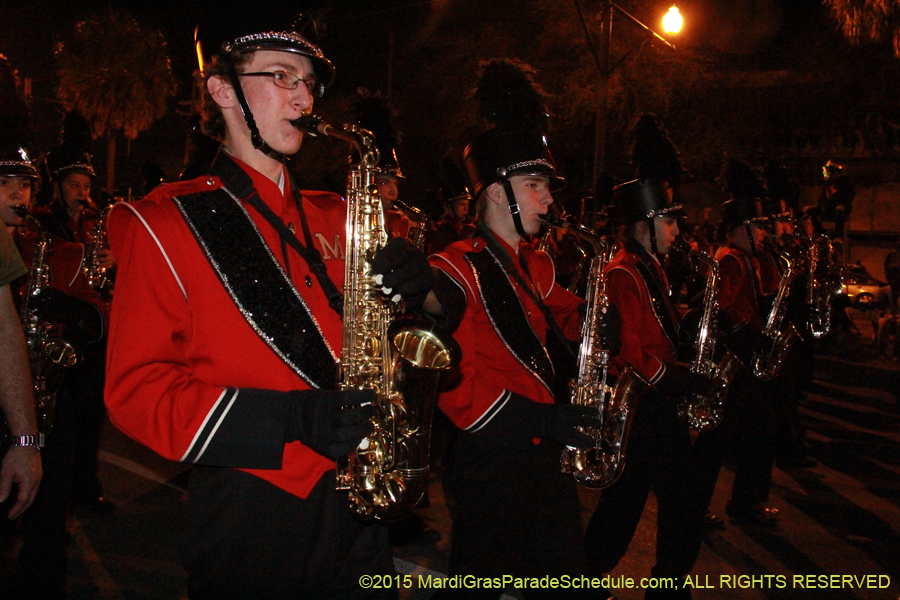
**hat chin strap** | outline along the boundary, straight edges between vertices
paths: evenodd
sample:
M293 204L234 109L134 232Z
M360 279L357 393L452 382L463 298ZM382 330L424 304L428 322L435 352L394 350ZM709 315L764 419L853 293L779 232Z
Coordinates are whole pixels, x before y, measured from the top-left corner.
M520 214L520 210L509 178L506 169L501 167L496 171L504 188L508 200L510 213L512 216L515 228L518 234L523 237L527 236L523 226Z
M274 150L265 142L260 133L242 89L235 66L233 64L229 66L229 73L238 103L245 121L249 130L252 144L254 148L279 161L283 162L286 157L282 154Z
M755 242L753 237L751 228L750 223L746 222L744 224L746 234L748 239L751 256L756 257L756 251Z
M654 256L658 254L657 240L655 228L655 217L649 217L647 220L648 224L648 228L650 236L651 252Z

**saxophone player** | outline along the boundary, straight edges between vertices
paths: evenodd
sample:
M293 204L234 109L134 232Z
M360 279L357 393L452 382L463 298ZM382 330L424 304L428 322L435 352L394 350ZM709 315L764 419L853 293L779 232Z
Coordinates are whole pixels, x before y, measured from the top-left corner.
M742 369L737 375L721 425L714 431L701 433L694 447L698 471L698 495L701 507L707 509L713 494L717 477L726 455L732 450L737 467L733 489L725 511L736 523L750 523L773 528L777 523L777 510L766 506L774 461L774 410L771 398L762 393L761 385L750 371ZM727 330L725 344L749 370L755 352L766 347L768 338L762 334L764 323L760 299L763 293L760 270L760 258L764 249L766 217L763 202L765 191L757 175L745 161L730 157L723 167L722 181L730 197L721 207L725 243L717 250L716 257L720 264L718 294L719 307L723 316L723 329ZM708 524L720 527L725 523L709 517Z
M374 390L336 390L342 336L340 283L344 278L346 202L334 193L297 190L283 161L298 152L304 135L292 122L308 113L334 77L334 66L307 35L296 12L273 6L218 1L196 31L204 132L220 141L220 149L205 176L159 187L138 203L115 205L109 216L109 239L119 265L110 334L106 399L112 423L164 457L194 465L189 488L184 555L190 598L384 597L392 591L360 589L359 576L394 573L386 526L356 522L344 495L335 493L335 459L348 455L372 429ZM380 264L385 283L409 305L424 302L432 278L426 258L399 239Z
M52 179L53 200L49 205L36 207L32 212L42 228L56 240L54 254L59 254L64 246L77 245L82 251L78 268L83 272L77 277L82 284L62 290L69 296L58 301L71 303L82 301L94 305L101 311L104 324L108 322L109 309L107 291L94 287L91 272L100 269L105 274L115 267L111 251L97 246L94 233L103 223L91 195L96 177L89 150L89 125L78 113L70 112L64 117L61 146L50 153L46 160ZM69 402L78 407L73 413L79 435L72 442L74 480L72 494L72 502L97 514L107 515L115 511L116 505L105 496L98 474L98 451L106 414L103 396L106 355L106 331L96 337L79 341L80 358L77 364L65 370L63 383Z
M544 116L542 95L532 82L529 68L511 61L496 60L483 64L476 95L482 115L503 113L506 127L499 125L479 135L465 150L464 158L476 204L476 234L451 244L430 260L439 271L434 284L442 303L463 353L458 386L440 396L438 406L460 430L445 465L453 464L445 483L453 500L450 575L543 577L586 573L578 499L573 478L560 472L560 456L564 446L589 447L593 440L576 428L598 424L590 409L566 404L554 383L554 368L546 351L554 335L576 340L580 331L582 301L554 282L552 261L544 252L536 251L527 239L540 231L542 219L554 201L551 191L561 184L541 130ZM463 597L500 597L502 590L457 591ZM533 113L514 113L506 102L536 107ZM498 83L512 80L521 84L513 93ZM563 597L561 589L549 597Z
M671 578L679 583L673 588L646 589L645 598L691 598L690 590L682 585L700 549L700 518L691 494L691 445L688 425L678 418L678 401L689 392L704 393L711 389L710 379L692 372L678 358L679 315L670 300L668 280L660 260L670 252L679 232L678 219L685 214L676 194L682 171L676 151L656 116L647 114L640 117L632 131L634 142L632 161L636 164L638 179L618 188L625 222L624 243L606 268L610 303L621 316L621 348L612 362L619 374L627 365L650 383L650 389L633 401L631 431L626 451L627 457L621 477L603 494L584 534L591 576L599 576L612 570L626 553L652 488L658 500L656 563L650 574L655 577Z

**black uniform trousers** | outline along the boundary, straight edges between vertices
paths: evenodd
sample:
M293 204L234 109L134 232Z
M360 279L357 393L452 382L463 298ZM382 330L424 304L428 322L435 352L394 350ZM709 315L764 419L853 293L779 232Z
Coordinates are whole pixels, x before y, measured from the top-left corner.
M707 509L713 496L720 469L728 457L735 465L735 475L730 504L736 507L746 507L768 500L775 454L775 436L774 405L771 390L766 390L747 369L740 369L730 387L722 421L717 429L699 434L694 447L695 466L697 470L696 481L696 499L702 511Z
M453 469L448 479L451 516L453 520L449 575L537 577L568 575L576 576L586 574L579 501L573 478L560 472L562 445L545 439L524 449L501 445L489 439L463 431L458 436L453 447ZM526 598L586 598L601 597L595 592L550 589L526 591ZM435 596L442 598L499 598L502 590L457 590Z
M397 589L364 589L358 584L362 575L395 575L386 526L376 523L363 525L353 517L346 492L335 492L335 472L326 472L307 498L301 499L257 477L237 470L211 467L194 467L189 486L189 501L184 540L184 565L188 573L189 598L211 600L261 598L272 600L317 598L322 599L397 598Z
M73 497L77 502L90 501L103 495L102 487L98 475L98 450L106 412L104 398L106 338L98 342L83 346L84 350L81 361L66 371L64 384L76 409L75 416L78 435L72 448L74 474Z
M656 564L651 575L658 577L684 578L692 568L700 549L700 516L692 499L690 429L678 418L676 401L652 391L639 400L635 409L626 451L624 469L618 481L604 491L584 534L591 576L600 576L614 569L626 552L638 525L651 489L655 494L658 502Z
M67 553L66 525L74 475L72 448L76 445L78 434L78 408L72 400L66 388L62 388L57 395L54 423L46 439L46 446L41 452L43 475L38 494L34 502L21 517L20 535L22 540L15 571L12 597L24 600L49 600L65 598L66 585ZM9 502L3 506L3 513L0 517L5 520L10 506Z

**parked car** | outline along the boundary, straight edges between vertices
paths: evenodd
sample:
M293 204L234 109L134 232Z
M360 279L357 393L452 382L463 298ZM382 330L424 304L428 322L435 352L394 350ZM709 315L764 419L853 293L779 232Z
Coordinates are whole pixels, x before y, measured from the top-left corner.
M887 284L871 276L862 265L849 265L842 269L841 275L842 285L842 295L846 296L852 308L863 311L867 311L876 307L876 298L878 289Z

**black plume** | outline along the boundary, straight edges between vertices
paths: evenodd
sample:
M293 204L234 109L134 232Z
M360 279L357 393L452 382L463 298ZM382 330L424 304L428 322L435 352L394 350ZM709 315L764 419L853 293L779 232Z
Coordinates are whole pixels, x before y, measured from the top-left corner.
M455 159L453 153L449 152L442 160L440 165L441 187L440 191L442 200L446 201L450 201L466 194L470 194L467 184L465 175Z
M644 113L637 120L633 126L631 132L632 145L631 150L631 159L637 170L637 178L641 180L654 179L667 182L673 188L679 185L681 177L687 173L682 166L679 158L679 154L658 117L651 113Z
M481 74L473 95L478 105L480 116L501 129L543 129L549 118L544 104L545 94L533 80L534 70L526 64L506 59L495 59L481 64Z
M731 198L739 200L751 200L764 197L765 192L758 174L752 169L748 163L740 159L732 157L727 157L723 166L719 181Z
M69 111L63 119L61 137L61 148L68 153L76 154L83 153L91 153L92 138L90 126L84 117L77 111Z
M353 111L356 123L373 134L378 145L383 150L396 148L400 141L400 135L393 124L393 115L385 100L379 92L372 93L364 88L359 88L357 92L358 96L353 105Z
M786 204L795 210L799 210L799 204L800 190L798 185L791 179L787 170L783 165L774 160L767 163L763 170L763 175L768 195L774 200L785 200Z
M0 54L0 140L4 147L23 146L29 149L33 142L33 134L30 113L27 105L18 93L16 72L9 63L6 57Z

